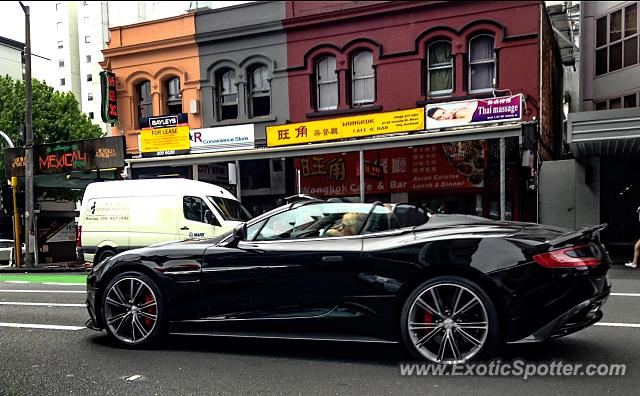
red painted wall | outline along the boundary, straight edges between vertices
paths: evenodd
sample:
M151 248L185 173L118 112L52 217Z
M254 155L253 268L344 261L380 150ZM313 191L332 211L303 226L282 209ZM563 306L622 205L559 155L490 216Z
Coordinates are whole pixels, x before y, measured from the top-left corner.
M346 99L346 81L350 56L355 50L365 47L373 50L376 70L376 99L377 111L389 111L418 107L425 99L422 87L422 64L426 57L426 45L436 38L451 38L455 62L455 86L451 101L469 95L463 84L468 39L481 31L495 34L495 45L498 50L498 89L511 89L512 94L523 93L527 99L526 120L538 115L540 58L539 51L540 14L538 1L508 2L455 2L451 1L413 2L354 2L350 1L322 2L297 2L287 2L287 16L283 23L287 33L290 107L290 122L299 122L315 119L323 114L313 114L311 82L314 59L323 54L335 54L340 81L340 96L338 110L351 109ZM334 111L326 117L341 116L340 111Z

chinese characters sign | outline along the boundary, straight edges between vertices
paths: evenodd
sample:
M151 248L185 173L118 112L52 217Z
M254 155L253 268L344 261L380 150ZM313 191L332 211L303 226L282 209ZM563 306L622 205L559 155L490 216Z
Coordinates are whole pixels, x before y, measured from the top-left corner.
M469 126L481 124L519 121L522 117L522 94L506 97L499 97L487 99L462 101L446 103L431 104L426 106L426 126L427 130L455 127Z
M116 124L118 120L117 99L116 82L115 74L107 71L102 71L100 74L102 97L102 102L101 111L102 119L105 123L112 124Z
M143 157L152 157L174 155L188 154L190 149L190 128L186 122L183 123L185 117L178 116L172 116L150 117L149 122L150 127L144 128L140 130L139 141L140 152Z
M486 144L480 140L471 142L458 142L406 148L365 151L365 175L366 193L384 193L402 191L436 191L465 189L483 187L484 181ZM323 197L359 195L359 154L355 152L345 154L331 154L300 157L295 159L295 168L301 171L301 192Z
M333 119L267 127L267 146L272 147L317 142L350 138L354 138L402 132L419 131L424 129L424 110L419 108L407 110Z
M74 170L90 170L119 167L124 166L124 143L123 136L64 142L34 146L35 174L46 174L68 172ZM10 176L25 176L25 156L23 148L5 149L5 173Z

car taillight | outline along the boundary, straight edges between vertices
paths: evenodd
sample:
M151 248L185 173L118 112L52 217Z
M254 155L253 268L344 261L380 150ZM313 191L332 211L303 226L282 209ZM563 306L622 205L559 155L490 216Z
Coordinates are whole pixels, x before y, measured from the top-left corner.
M81 246L81 231L82 227L80 226L78 226L77 229L76 246L80 248Z
M533 256L534 261L546 268L571 268L589 266L598 266L601 262L600 258L594 257L589 243L581 245L555 250Z

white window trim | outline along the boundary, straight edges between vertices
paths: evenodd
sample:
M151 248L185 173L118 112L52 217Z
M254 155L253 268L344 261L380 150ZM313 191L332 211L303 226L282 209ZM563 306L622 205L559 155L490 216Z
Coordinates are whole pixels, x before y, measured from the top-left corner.
M339 84L339 80L337 70L334 71L335 79L320 82L318 79L319 74L318 67L321 61L322 61L326 58L330 58L331 57L336 58L336 57L332 55L328 55L318 59L315 64L316 82L315 80L316 88L316 97L317 109L318 111L333 110L337 109L338 105L324 107L320 107L320 85L335 84L337 88L338 92L338 99L339 97L339 91L340 89ZM335 63L337 64L337 58ZM339 98L338 101L339 104Z
M449 64L438 64L431 66L429 62L430 57L429 54L433 45L440 43L448 43L452 48L452 42L448 40L439 40L430 44L427 48L427 93L432 96L444 96L449 95L453 93L454 81L454 74L455 72L453 56L451 58ZM430 84L430 77L431 71L440 70L444 69L451 69L451 89L435 91L431 91Z
M632 67L637 67L640 63L640 52L637 47L640 43L636 45L636 63L628 66L624 66L625 52L625 41L635 38L640 42L640 4L636 2L636 33L630 35L625 37L626 25L626 21L625 14L626 8L635 3L627 3L623 4L618 8L609 11L605 14L595 18L594 25L594 49L593 74L594 78L600 77ZM610 43L610 24L611 14L621 11L621 38ZM621 45L621 67L610 72L610 47L620 43ZM597 46L597 23L601 18L605 18L606 32L606 40L605 45ZM607 49L606 54L606 71L601 74L597 74L597 52L603 49Z
M351 90L351 95L352 105L363 105L375 103L375 87L375 69L373 66L373 52L367 50L365 51L360 51L354 54L351 58L351 71L352 75ZM364 53L370 53L372 57L372 63L371 74L356 77L353 73L355 64L355 57ZM369 99L357 100L357 101L353 99L355 90L355 85L356 81L366 80L369 79L373 80L374 90L374 94L373 98Z
M468 59L468 83L469 93L480 93L493 92L495 86L496 74L496 68L497 60L496 62L495 41L495 36L488 34L480 34L473 37L469 40ZM489 63L493 63L493 70L492 87L473 90L471 89L472 83L472 78L471 73L472 65L488 64ZM489 37L493 40L493 60L488 60L474 61L472 64L471 57L471 52L472 44L473 40L484 36Z

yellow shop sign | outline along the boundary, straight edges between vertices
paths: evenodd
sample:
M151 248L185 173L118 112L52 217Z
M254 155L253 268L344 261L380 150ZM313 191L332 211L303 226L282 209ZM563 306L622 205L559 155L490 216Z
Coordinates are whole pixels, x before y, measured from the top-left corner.
M271 147L318 142L334 140L404 132L424 130L424 108L407 110L371 114L333 119L267 127L267 145Z
M141 129L139 137L140 147L140 151L143 157L152 156L159 156L183 154L188 153L190 149L189 126L174 126L174 127L147 129Z

